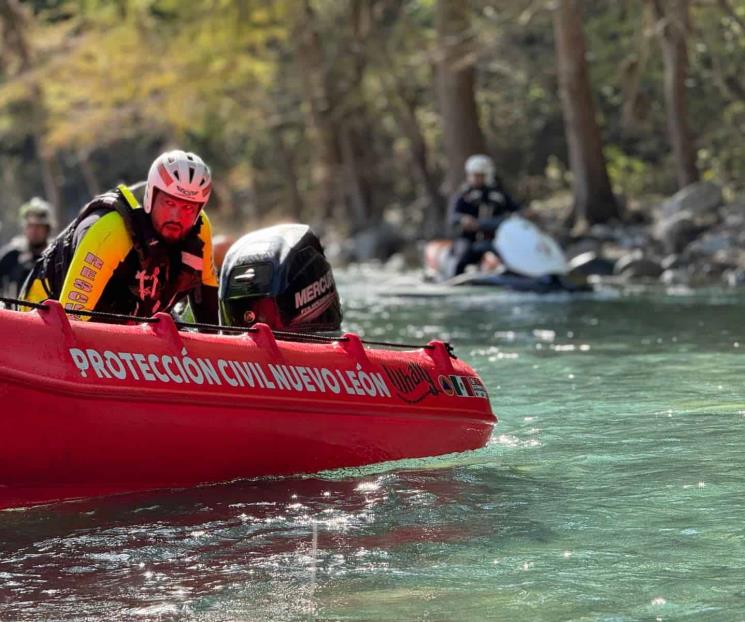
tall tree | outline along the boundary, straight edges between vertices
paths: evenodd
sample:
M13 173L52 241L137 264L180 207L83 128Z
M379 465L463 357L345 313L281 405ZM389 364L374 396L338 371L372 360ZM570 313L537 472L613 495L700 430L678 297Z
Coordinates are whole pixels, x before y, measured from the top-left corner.
M382 92L386 102L385 109L392 116L401 133L406 139L410 161L416 173L427 200L422 219L421 233L427 237L432 237L439 234L446 208L446 201L440 189L439 174L430 157L429 147L417 115L421 104L418 100L416 90L418 85L412 82L410 74L397 67L395 55L391 50L396 48L397 40L389 44L384 29L377 27L377 37L371 39L370 48L381 67L377 73Z
M349 223L353 230L366 224L368 207L365 203L361 171L356 158L356 140L348 119L347 102L353 95L349 82L355 86L359 76L351 80L342 78L342 58L349 60L350 54L342 52L336 62L327 62L318 18L310 0L305 0L301 10L297 13L295 29L297 44L296 51L297 63L300 70L304 93L308 105L310 121L318 147L314 175L319 191L318 201L321 206L321 217ZM356 63L359 57L352 58L355 72L363 71Z
M657 22L657 31L662 49L665 71L664 88L667 111L668 133L675 160L677 177L679 188L698 181L699 176L696 164L696 148L689 122L689 117L686 90L686 82L688 75L688 53L686 40L690 29L689 0L647 0L652 4Z
M644 99L642 85L642 77L649 59L650 52L651 28L652 15L647 4L644 4L633 37L631 53L624 60L620 66L621 92L622 96L621 119L621 131L628 136L635 136L641 133L639 127L642 115L640 109L644 109Z
M554 9L554 30L559 83L572 178L574 205L572 220L579 225L601 223L620 217L618 205L612 191L603 154L600 130L597 122L586 59L586 48L579 0L558 0Z
M17 0L0 0L0 64L6 68L11 66L13 57L17 58L15 78L31 72L33 66L32 48L28 33L32 19L29 11ZM42 177L46 198L54 206L57 223L63 223L60 201L60 194L56 178L54 156L45 146L44 137L47 115L43 90L37 79L28 78L27 112L29 117L30 130Z
M438 44L437 67L437 89L440 112L442 119L447 170L444 188L448 194L453 193L463 178L463 167L468 155L485 152L485 139L479 123L475 94L476 71L468 4L460 0L438 0L435 17Z

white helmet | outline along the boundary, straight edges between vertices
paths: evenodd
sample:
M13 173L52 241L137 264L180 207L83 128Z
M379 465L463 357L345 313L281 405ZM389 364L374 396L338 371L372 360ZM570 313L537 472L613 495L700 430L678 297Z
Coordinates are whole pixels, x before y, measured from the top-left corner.
M469 157L465 163L465 171L467 176L475 174L481 174L485 176L486 183L489 184L493 183L494 179L495 169L492 159L487 155L477 154Z
M155 159L149 170L143 206L146 213L151 213L155 189L161 190L174 197L199 203L206 204L211 194L211 174L209 168L200 157L190 152L185 152L181 150L174 150L163 153Z

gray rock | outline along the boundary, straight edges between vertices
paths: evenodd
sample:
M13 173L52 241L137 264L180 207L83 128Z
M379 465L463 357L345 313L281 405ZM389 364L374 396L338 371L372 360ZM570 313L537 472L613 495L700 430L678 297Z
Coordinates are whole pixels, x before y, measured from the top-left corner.
M730 268L732 269L725 270L722 274L722 281L728 285L732 287L739 287L745 285L745 269L739 268Z
M651 238L647 226L638 224L631 225L627 224L622 225L618 224L612 225L603 224L592 226L588 234L588 238L607 243L612 243L624 249L631 249L646 245Z
M668 270L675 269L683 267L685 263L681 256L677 254L670 254L663 258L661 265L664 270Z
M732 203L720 207L719 212L720 218L727 227L735 227L739 229L745 227L745 204L739 203Z
M705 256L712 256L718 253L728 250L736 244L736 240L731 233L719 231L709 231L697 239L691 242L686 250L687 253Z
M395 228L387 223L383 223L360 232L352 238L351 254L354 261L365 262L377 259L385 261L393 254L402 250L406 245L406 240Z
M600 253L602 242L596 239L590 238L580 238L570 241L564 248L564 255L570 260L581 255L591 252L596 254Z
M604 241L615 240L617 235L617 229L615 226L608 224L593 224L590 228L586 236L597 240Z
M653 259L644 256L643 252L639 249L622 257L616 262L614 269L615 274L622 276L626 279L639 278L657 278L662 274L663 270L659 262Z
M615 262L600 256L591 250L580 255L573 257L569 262L569 273L574 274L587 276L594 275L599 275L606 276L614 274L614 270Z
M696 268L696 276L703 282L709 282L712 280L720 279L723 273L727 270L731 268L731 266L713 261L703 261L695 266Z
M660 276L660 281L666 285L690 285L690 275L687 270L680 268L674 269L666 269Z
M671 216L659 222L655 227L654 234L657 239L661 241L667 253L677 254L683 251L691 242L697 238L704 229L703 227L695 223L690 214L686 212Z
M723 204L722 186L710 181L691 184L682 189L661 205L663 218L667 218L682 212L688 212L696 216L715 214L717 209Z

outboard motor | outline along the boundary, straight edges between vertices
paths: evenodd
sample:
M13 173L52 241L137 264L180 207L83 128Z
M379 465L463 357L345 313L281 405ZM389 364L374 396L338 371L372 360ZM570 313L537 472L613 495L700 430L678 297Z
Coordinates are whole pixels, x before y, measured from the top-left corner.
M232 245L226 254L220 277L219 293L222 324L229 326L249 326L257 322L267 323L272 329L305 332L339 330L342 318L341 305L330 265L326 259L320 241L306 224L285 224L262 229L245 235Z

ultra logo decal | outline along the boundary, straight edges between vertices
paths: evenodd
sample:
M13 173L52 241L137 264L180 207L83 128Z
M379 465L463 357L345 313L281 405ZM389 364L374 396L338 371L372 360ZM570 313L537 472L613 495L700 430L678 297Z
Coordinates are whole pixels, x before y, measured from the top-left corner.
M451 375L450 376L440 375L438 380L440 387L445 394L449 396L488 398L488 394L485 387L479 377Z
M406 402L413 404L420 402L430 395L437 395L439 391L435 383L425 369L421 366L415 363L411 363L404 368L393 368L385 366L383 367L389 379L393 385L399 397Z

